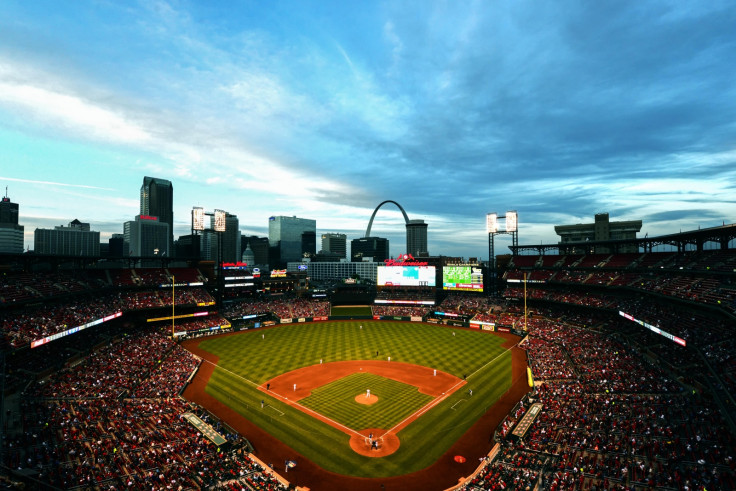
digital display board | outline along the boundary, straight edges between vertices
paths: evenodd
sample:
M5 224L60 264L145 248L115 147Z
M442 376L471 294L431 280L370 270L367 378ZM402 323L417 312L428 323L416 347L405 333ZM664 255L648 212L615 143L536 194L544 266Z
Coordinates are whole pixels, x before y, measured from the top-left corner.
M662 336L682 346L686 346L686 340L676 336L664 331L659 328L641 320L637 319L630 314L626 313L622 311L619 311L619 315L629 320L637 323L653 332Z
M35 348L60 338L73 334L80 331L100 324L122 316L122 312L115 313L85 324L43 338L35 340L31 342L31 348Z
M483 273L481 267L473 266L444 266L442 272L442 285L444 290L474 291L479 292L483 292Z
M377 286L427 286L432 287L436 286L436 272L434 266L377 266Z

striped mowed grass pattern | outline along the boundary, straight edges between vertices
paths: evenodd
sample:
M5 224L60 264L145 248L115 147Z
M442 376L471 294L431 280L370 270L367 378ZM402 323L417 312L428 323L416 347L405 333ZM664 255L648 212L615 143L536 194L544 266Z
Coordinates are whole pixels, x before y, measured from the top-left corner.
M209 393L325 469L340 474L367 477L380 477L398 475L420 470L437 460L511 385L511 353L502 347L503 339L489 333L473 330L451 329L444 326L403 322L362 320L358 321L338 321L284 325L271 329L256 329L229 336L206 338L201 341L200 348L219 356L219 363L206 388ZM393 361L417 364L453 374L461 378L467 374L468 386L475 392L471 398L464 389L452 394L399 433L401 446L395 454L378 459L361 456L348 449L349 437L343 432L259 390L258 386L276 376L304 366L347 360L386 360L389 355ZM260 401L265 400L265 407L261 410Z
M388 430L433 400L432 396L420 393L416 387L369 373L355 373L314 390L311 395L299 401L300 404L313 410L356 431L368 428L382 428ZM378 396L378 401L371 405L360 404L354 397L364 397L370 388L372 395Z

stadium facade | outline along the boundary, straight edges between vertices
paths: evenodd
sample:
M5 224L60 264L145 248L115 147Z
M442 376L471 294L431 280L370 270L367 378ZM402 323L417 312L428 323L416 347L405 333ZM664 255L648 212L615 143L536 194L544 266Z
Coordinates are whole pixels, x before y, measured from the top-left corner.
M556 225L554 228L556 234L560 236L560 244L573 243L578 243L590 241L628 240L636 239L636 235L642 228L642 220L619 221L611 222L608 213L600 213L595 215L594 223L567 225ZM610 253L614 251L604 245L595 245L592 250L581 250L580 253ZM637 248L633 247L628 249L624 248L616 252L627 253L637 252Z

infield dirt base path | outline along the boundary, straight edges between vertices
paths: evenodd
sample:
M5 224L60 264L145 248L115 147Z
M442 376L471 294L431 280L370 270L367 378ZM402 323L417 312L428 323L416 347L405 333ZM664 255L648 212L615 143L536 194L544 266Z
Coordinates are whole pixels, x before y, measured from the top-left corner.
M215 356L198 348L202 338L185 341L183 347L212 363L203 363L197 374L184 392L184 397L206 408L247 438L256 447L256 454L263 462L276 464L276 470L287 459L298 460L298 465L283 476L295 485L307 487L312 491L347 489L354 491L421 491L445 489L457 484L458 480L471 474L478 465L478 458L487 454L493 446L492 436L495 429L521 398L529 391L526 372L527 363L526 352L515 346L520 338L507 333L493 333L507 340L504 346L512 350L512 386L507 393L474 424L446 453L433 464L419 472L388 478L359 478L341 475L326 471L312 462L205 392L206 385L218 360ZM457 454L467 457L466 462L460 463L453 460Z

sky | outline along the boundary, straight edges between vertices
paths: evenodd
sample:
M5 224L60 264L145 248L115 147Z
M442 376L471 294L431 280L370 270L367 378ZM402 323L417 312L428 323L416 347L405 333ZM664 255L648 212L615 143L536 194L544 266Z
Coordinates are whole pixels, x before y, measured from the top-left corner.
M643 220L640 236L654 236L734 223L736 215L736 7L733 1L426 1L213 1L3 0L0 4L0 187L19 207L27 248L33 249L33 230L67 224L75 219L90 223L105 241L139 213L139 192L145 175L173 181L175 236L189 234L191 208L222 209L238 216L242 234L268 236L268 217L280 215L316 219L317 233L344 232L349 240L364 236L372 211L385 200L397 201L411 218L427 222L429 254L488 258L485 214L518 211L519 245L558 243L553 225L591 223L596 213L609 213L611 220ZM404 218L390 202L377 212L371 235L389 238L392 257L405 252ZM509 253L510 235L495 238L496 254Z

